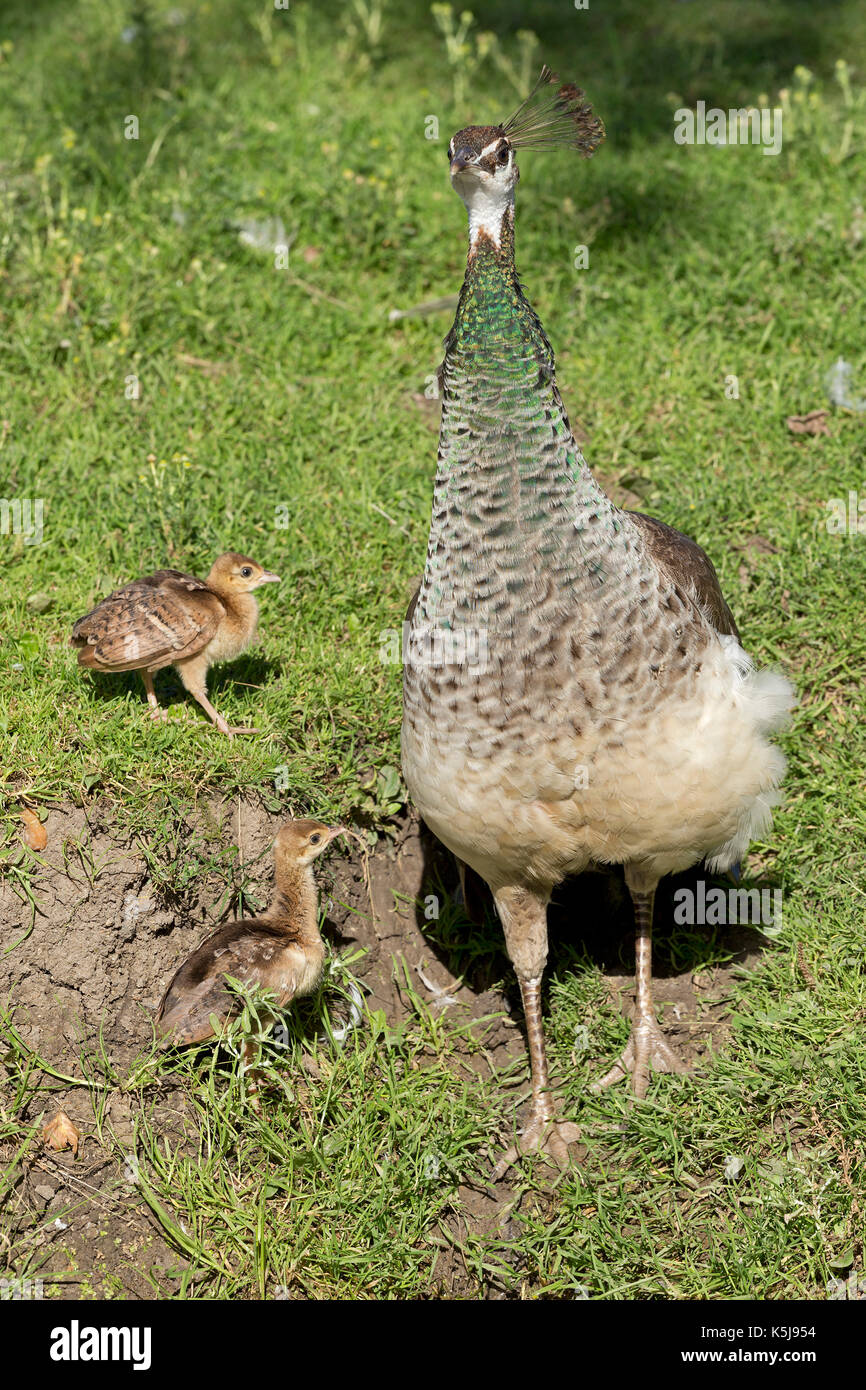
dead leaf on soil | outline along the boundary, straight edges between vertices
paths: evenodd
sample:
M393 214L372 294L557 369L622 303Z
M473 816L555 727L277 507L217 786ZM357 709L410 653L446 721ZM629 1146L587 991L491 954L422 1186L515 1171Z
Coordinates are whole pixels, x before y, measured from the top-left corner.
M737 552L753 552L761 554L778 554L778 549L766 538L756 533L745 537L742 543L732 545L731 549Z
M20 812L20 818L23 824L23 828L21 832L21 839L29 848L35 851L43 851L46 847L48 838L46 829L40 820L37 813L29 808L23 808Z
M72 1149L73 1157L77 1156L81 1136L81 1132L65 1112L61 1110L43 1127L42 1136L46 1147L57 1152L70 1148Z
M824 409L816 409L802 416L792 415L786 419L787 428L792 434L816 436L825 435L829 436L831 432L827 423L828 411Z

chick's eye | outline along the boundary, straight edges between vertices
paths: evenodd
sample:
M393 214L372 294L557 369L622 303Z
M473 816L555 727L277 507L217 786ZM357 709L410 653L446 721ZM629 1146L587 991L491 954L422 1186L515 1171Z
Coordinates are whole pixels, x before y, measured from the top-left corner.
M252 569L248 566L244 566L240 572L242 577L247 578L251 577L252 573Z
M319 833L315 833L310 836L310 843L315 845L319 843L321 837Z

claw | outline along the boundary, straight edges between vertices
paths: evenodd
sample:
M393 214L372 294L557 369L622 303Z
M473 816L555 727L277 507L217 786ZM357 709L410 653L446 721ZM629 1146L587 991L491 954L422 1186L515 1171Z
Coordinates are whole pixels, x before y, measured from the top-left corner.
M537 1153L563 1170L568 1168L570 1161L568 1145L579 1140L581 1131L575 1123L558 1121L550 1112L534 1112L517 1142L509 1148L499 1161L493 1171L493 1182L499 1182L519 1157L529 1153Z
M633 1091L637 1098L644 1099L648 1088L650 1064L656 1072L687 1073L688 1068L672 1049L659 1026L653 1014L640 1014L635 1020L627 1046L621 1056L604 1076L590 1085L590 1092L597 1093L631 1074Z

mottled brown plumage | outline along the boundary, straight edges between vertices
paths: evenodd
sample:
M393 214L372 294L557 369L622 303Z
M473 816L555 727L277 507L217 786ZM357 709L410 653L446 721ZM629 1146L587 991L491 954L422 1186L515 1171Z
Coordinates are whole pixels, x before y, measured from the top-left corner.
M312 820L292 820L282 827L274 843L276 897L268 912L257 918L229 923L208 937L180 966L164 994L158 1016L158 1031L167 1042L179 1045L198 1043L214 1037L213 1014L223 1026L237 1010L237 999L226 984L226 974L276 995L275 1009L282 1009L295 997L310 993L320 980L325 950L318 928L317 895L311 864L343 830Z
M255 638L259 609L252 592L262 584L279 581L279 577L238 552L226 552L215 561L206 581L175 570L162 570L127 585L109 595L89 613L75 622L70 644L79 650L79 665L93 670L112 671L141 670L152 718L166 717L156 702L152 673L172 664L178 670L182 682L223 734L258 732L253 729L230 728L208 700L206 687L207 671L217 661L235 659Z
M739 632L734 618L724 598L714 566L704 550L693 540L661 520L642 513L627 511L627 515L637 524L647 550L659 568L664 570L677 590L697 605L719 633L733 636L739 640ZM422 581L419 581L409 602L404 621L410 625L421 593Z

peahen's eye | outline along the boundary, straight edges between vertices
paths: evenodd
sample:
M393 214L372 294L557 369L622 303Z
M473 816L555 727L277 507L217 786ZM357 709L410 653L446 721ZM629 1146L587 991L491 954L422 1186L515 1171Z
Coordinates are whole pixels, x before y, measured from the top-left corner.
M497 154L497 161L500 165L504 165L508 162L509 152L509 148L507 144L504 144L499 147Z

